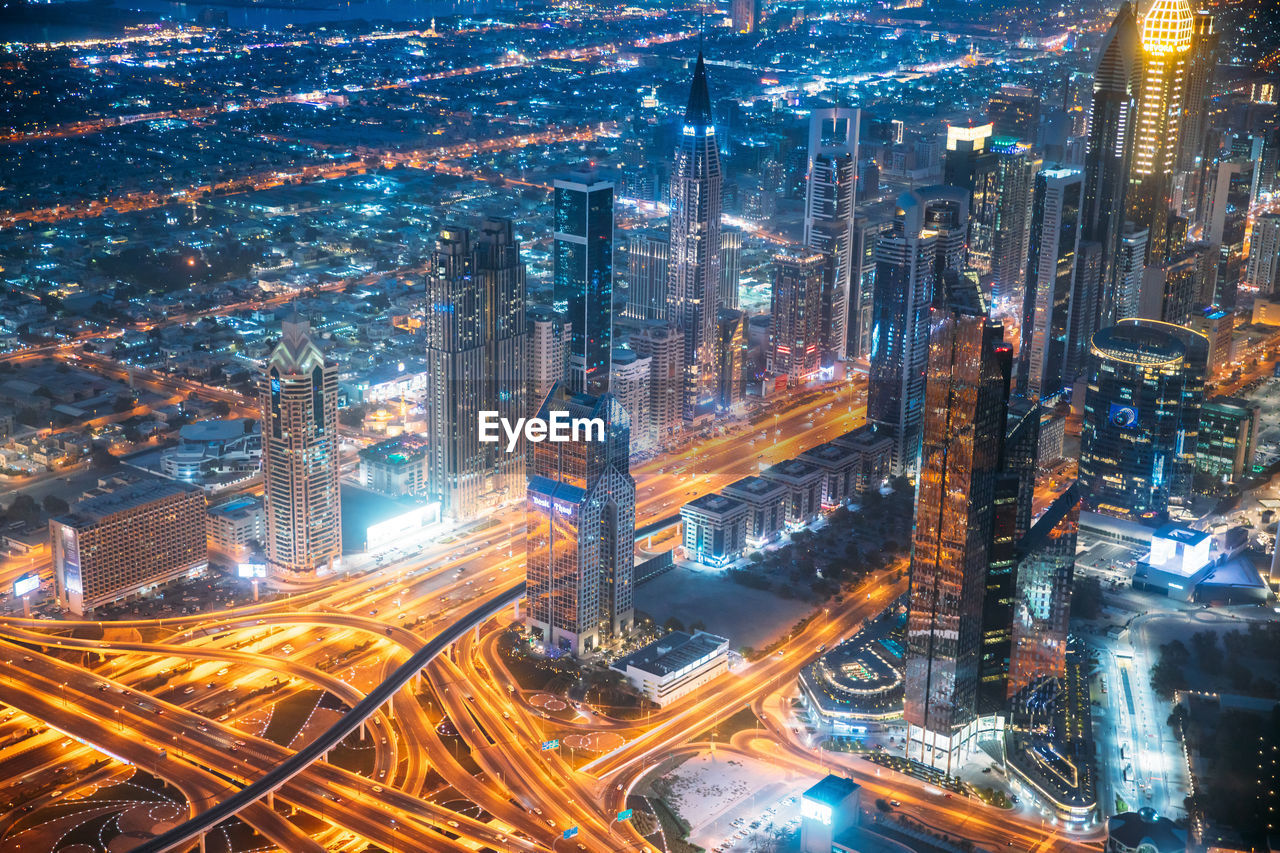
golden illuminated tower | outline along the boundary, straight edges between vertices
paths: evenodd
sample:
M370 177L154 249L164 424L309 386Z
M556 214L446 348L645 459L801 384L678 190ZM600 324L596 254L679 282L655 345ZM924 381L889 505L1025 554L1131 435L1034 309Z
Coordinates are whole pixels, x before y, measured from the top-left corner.
M1147 261L1162 260L1165 254L1171 179L1177 160L1194 16L1188 0L1155 0L1142 20L1141 37L1142 82L1138 102L1137 123L1131 171L1128 218L1140 228L1149 229Z

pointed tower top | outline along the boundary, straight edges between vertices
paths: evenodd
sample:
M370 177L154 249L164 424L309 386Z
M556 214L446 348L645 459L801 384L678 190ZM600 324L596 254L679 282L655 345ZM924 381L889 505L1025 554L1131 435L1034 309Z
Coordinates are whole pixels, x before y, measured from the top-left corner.
M706 72L702 52L700 51L697 58L692 81L689 99L684 121L686 125L701 126L711 126L712 120L710 98L706 78Z
M323 355L312 339L309 321L295 311L283 320L280 340L268 360L268 365L288 373L308 373L317 365L323 366L324 360Z

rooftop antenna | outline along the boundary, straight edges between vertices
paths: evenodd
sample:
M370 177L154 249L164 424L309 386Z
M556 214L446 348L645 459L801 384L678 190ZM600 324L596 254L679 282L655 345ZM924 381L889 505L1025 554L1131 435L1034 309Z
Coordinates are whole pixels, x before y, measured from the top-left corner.
M703 49L703 40L705 29L705 3L700 3L699 6L700 15L699 28L699 52L701 53Z

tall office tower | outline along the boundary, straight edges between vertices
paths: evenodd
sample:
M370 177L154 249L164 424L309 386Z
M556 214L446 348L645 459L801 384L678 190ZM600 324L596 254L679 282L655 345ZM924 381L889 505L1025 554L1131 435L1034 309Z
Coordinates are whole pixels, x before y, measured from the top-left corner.
M698 54L681 136L672 171L670 208L669 319L683 332L685 384L683 418L689 422L704 411L714 392L714 338L718 291L721 285L720 261L721 239L720 229L722 175L703 57Z
M735 228L728 228L721 231L721 284L717 299L720 307L734 309L739 308L739 293L742 241L742 232Z
M922 447L913 536L907 632L904 716L909 726L906 756L949 773L960 765L976 721L986 575L991 549L1002 440L1006 428L1007 352L1000 325L989 321L975 291L968 304L932 311L928 351Z
M526 409L529 416L535 414L542 401L551 391L555 385L566 383L568 374L568 355L571 336L571 326L560 313L539 311L531 314L527 322L529 338L527 348L527 380Z
M821 324L822 290L832 257L812 250L797 250L778 253L774 257L774 276L771 307L771 335L772 369L775 373L787 375L793 382L802 382L816 374L821 364Z
M340 459L337 415L338 367L326 361L311 337L309 323L295 315L283 322L281 339L266 362L261 378L260 397L263 422L263 453L264 499L267 528L266 556L272 571L286 578L305 579L335 568L342 555L339 474Z
M1078 354L1087 341L1074 341L1072 324L1072 288L1079 231L1083 175L1079 169L1044 169L1036 177L1031 224L1030 249L1022 320L1018 393L1038 399L1052 399L1073 383L1075 364L1082 360Z
M207 568L206 501L201 488L168 480L145 480L79 502L68 512L48 519L56 597L59 603L78 617L105 605Z
M1081 329L1086 341L1101 325L1109 325L1133 312L1119 312L1117 265L1132 156L1134 116L1141 82L1140 39L1135 11L1131 4L1124 1L1112 22L1101 46L1093 81L1093 89L1086 138L1080 244L1081 262L1078 266L1075 289L1084 300L1095 299L1089 324Z
M515 423L527 413L530 405L526 397L528 382L526 377L528 336L525 269L511 219L487 218L480 223L476 244L476 273L481 285L486 337L486 406L508 422ZM516 500L522 493L526 482L525 453L507 453L502 444L490 444L485 447L489 492L499 501Z
M822 306L819 314L821 339L819 357L822 367L830 367L846 358L847 350L847 320L854 273L852 235L855 207L860 110L841 108L814 110L810 117L804 241L807 247L831 256L829 275L822 285Z
M856 214L853 221L850 244L851 266L848 329L847 358L864 358L869 355L871 347L872 312L874 289L876 245L882 228L880 223L872 225L866 215Z
M654 433L651 412L651 379L652 359L648 357L639 357L633 350L617 348L613 353L611 372L611 392L626 411L631 425L630 442L631 456L655 450Z
M904 193L898 197L896 221L877 241L868 402L868 421L878 433L893 438L892 470L895 476L917 471L924 400L924 379L928 355L928 311L940 286L941 271L954 269L956 237L963 248L964 224L967 220L966 192L956 188L938 186Z
M718 311L716 344L717 382L715 401L717 409L727 412L742 401L745 392L746 328L746 314L741 310L725 308Z
M1114 300L1109 312L1115 314L1116 320L1140 315L1141 306L1141 296L1149 231L1145 228L1138 229L1130 221L1123 224L1118 253L1116 259Z
M879 199L880 175L880 168L877 160L873 158L865 158L859 161L855 200L860 203Z
M537 364L528 379L524 374L527 344L524 270L509 220L485 220L474 242L467 228L442 228L430 261L426 287L426 438L430 449L426 467L429 490L441 503L441 513L448 518L469 519L479 515L489 501L516 498L524 477L524 452L507 453L505 444L480 442L478 426L480 411L494 411L513 421L527 415L526 391L539 392L538 380L555 368ZM537 328L536 357L555 356L555 326Z
M1035 176L1040 169L1041 160L1032 153L1031 145L1009 137L994 137L986 143L997 158L997 183L995 225L992 234L992 299L1002 310L1012 307L1017 311L1021 311L1025 282L1027 252L1029 247L1029 226Z
M556 392L545 401L539 415L549 420L552 412L566 412L571 419L584 418L603 420L604 436L592 435L592 428L571 442L536 442L526 504L527 572L526 624L541 633L544 644L580 655L627 633L632 629L635 519L635 483L629 472L629 422L626 411L611 393L600 396Z
M1185 498L1189 494L1197 447L1199 415L1203 401L1208 342L1203 335L1186 328L1152 320L1128 319L1094 334L1082 427L1079 481L1084 509L1135 520L1165 518L1171 499Z
M1191 44L1194 18L1188 0L1154 0L1141 24L1142 89L1139 97L1129 187L1126 202L1128 219L1149 231L1147 259L1165 257L1173 173L1177 165L1188 59Z
M665 321L668 314L667 296L669 245L667 235L654 232L630 232L628 239L628 299L624 312L625 316L632 319L646 321L656 320Z
M732 0L731 7L731 15L734 31L738 33L747 34L753 33L756 29L758 12L757 8L758 0Z
M1011 84L1004 84L989 100L987 108L987 119L993 126L994 134L1000 136L1011 136L1026 142L1035 142L1040 118L1040 97L1029 88Z
M556 310L565 314L573 325L569 362L569 388L597 396L608 390L609 360L612 351L614 184L589 175L581 174L554 181L554 274L553 297Z
M1203 234L1204 239L1217 247L1216 277L1214 303L1229 309L1236 307L1238 286L1245 270L1245 257L1244 244L1251 201L1251 187L1253 182L1254 162L1248 158L1239 156L1221 159L1210 165L1207 198L1207 212Z
M987 148L991 138L992 125L987 124L977 127L966 128L955 126L947 126L947 149L944 156L944 182L948 185L962 188L969 192L969 232L968 237L969 265L981 275L992 274L994 267L994 233L997 225L998 205L1000 197L998 156Z
M1080 506L1079 486L1074 484L1053 501L1018 547L1017 586L1013 610L1013 646L1007 693L1009 698L1044 676L1065 678L1068 631Z
M632 336L629 343L638 356L651 358L650 413L654 443L665 449L674 446L682 430L684 405L684 346L683 333L675 327L661 322L650 322Z
M1152 287L1153 293L1144 293L1140 316L1146 317L1184 326L1190 325L1197 306L1202 303L1201 295L1207 285L1211 289L1218 257L1218 247L1193 243L1173 257L1158 273L1153 283L1163 287Z
M1280 212L1261 213L1254 222L1250 244L1246 277L1247 283L1258 291L1259 296L1275 298L1280 295Z
M1218 36L1212 14L1206 11L1199 11L1193 16L1192 34L1179 138L1178 168L1185 171L1193 170L1204 153L1210 94L1217 56Z

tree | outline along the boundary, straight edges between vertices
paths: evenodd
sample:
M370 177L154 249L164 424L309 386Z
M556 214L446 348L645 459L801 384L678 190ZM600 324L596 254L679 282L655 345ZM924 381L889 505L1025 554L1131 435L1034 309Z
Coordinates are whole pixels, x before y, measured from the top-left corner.
M68 502L56 495L51 494L44 497L42 503L42 507L45 513L50 516L63 514L68 512L70 508Z
M1171 700L1175 691L1181 689L1185 686L1185 675L1181 667L1170 660L1167 656L1162 654L1160 659L1151 669L1151 687L1162 698Z
M1221 667L1223 660L1223 655L1217 641L1217 633L1210 631L1199 631L1191 636L1191 643L1199 667L1206 672L1215 672Z
M135 407L135 400L130 396L122 394L116 397L113 403L113 411L118 414L130 411Z
M338 418L341 424L353 429L357 429L361 427L366 413L366 406L359 404L340 409L338 414Z
M30 495L24 494L19 494L14 499L6 512L9 517L21 520L28 520L35 516L37 512L37 508L35 500Z
M877 798L875 801L875 807L881 812L887 813L893 810L892 808L886 800L882 798Z
M215 400L211 406L211 410L217 417L227 417L231 411L230 405L225 400Z

